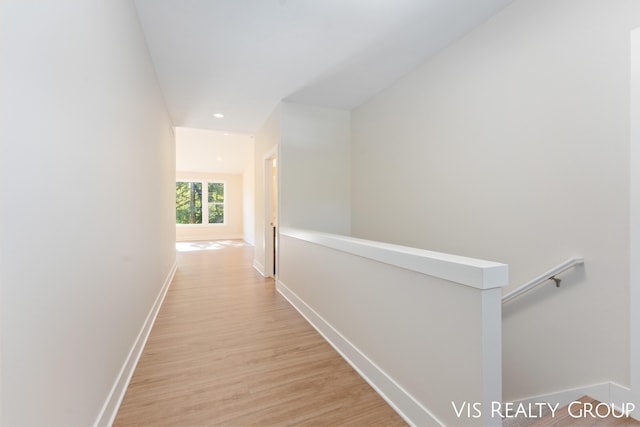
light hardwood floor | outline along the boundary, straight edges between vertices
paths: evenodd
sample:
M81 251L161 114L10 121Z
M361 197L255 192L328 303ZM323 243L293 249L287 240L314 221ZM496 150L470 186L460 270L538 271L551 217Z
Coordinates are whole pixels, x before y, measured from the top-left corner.
M406 426L404 422L391 408L275 290L272 280L262 278L252 267L253 248L236 241L227 241L219 249L178 253L178 269L117 416L114 426L179 426L183 427L230 426Z
M570 414L568 406L562 408L557 412L555 417L548 416L530 425L530 427L640 427L640 422L631 418L623 417L621 411L616 411L617 418L613 416L604 417L607 413L607 409L603 407L598 414L603 416L593 415L596 411L594 408L601 402L587 396L584 396L576 401L581 403L572 405ZM583 405L591 405L587 415L585 412L586 407Z

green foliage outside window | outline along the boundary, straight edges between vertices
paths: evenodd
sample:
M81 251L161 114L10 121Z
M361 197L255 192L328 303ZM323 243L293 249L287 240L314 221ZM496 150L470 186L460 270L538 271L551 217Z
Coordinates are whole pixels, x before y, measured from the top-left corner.
M224 183L208 183L208 206L209 214L208 223L224 223Z
M176 224L202 224L202 183L198 182L176 182Z
M176 182L176 224L203 224L203 182ZM224 223L224 183L207 183L205 190L207 193L207 200L208 216L207 220L209 224L220 224Z

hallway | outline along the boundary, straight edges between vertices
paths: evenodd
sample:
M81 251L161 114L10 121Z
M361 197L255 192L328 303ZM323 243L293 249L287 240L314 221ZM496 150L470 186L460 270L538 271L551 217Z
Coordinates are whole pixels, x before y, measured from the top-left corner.
M273 280L262 278L252 267L253 247L237 241L179 244L177 271L121 406L113 426L286 426L312 425L317 426L400 426L406 424L386 403L280 295L275 292Z

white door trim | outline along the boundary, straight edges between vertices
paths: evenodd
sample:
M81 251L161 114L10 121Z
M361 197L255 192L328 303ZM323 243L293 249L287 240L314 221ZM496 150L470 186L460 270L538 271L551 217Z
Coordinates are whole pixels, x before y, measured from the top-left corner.
M273 197L272 195L273 191L271 162L276 158L279 163L279 143L264 153L263 160L264 198L264 264L263 262L264 270L263 275L266 277L276 277L273 273L274 269L274 262L273 258L274 248L274 244L276 249L276 263L279 258L277 253L278 243L277 245L278 235L275 241L272 236L272 221ZM276 214L277 218L276 223L279 223L279 188L276 188ZM279 178L280 164L278 163L276 180L278 187L280 180ZM276 272L279 270L276 267Z

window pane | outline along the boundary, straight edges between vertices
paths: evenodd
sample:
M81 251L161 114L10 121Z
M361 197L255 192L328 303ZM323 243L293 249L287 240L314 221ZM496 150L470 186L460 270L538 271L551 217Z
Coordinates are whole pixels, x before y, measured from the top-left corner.
M220 203L224 202L224 183L208 183L208 203L218 202Z
M176 182L176 224L202 224L202 183L198 182Z
M209 203L209 223L211 224L220 223L224 223L224 204L220 203Z

